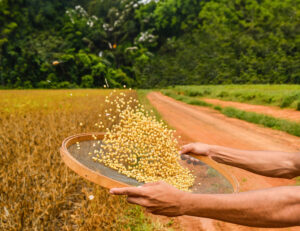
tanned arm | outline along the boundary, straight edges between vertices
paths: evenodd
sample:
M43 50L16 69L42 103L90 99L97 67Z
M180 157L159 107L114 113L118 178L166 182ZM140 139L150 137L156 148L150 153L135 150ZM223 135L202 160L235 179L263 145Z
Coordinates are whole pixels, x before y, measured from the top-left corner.
M292 186L285 187L278 187L269 189L245 192L234 194L204 195L196 194L192 194L186 197L183 212L186 215L205 217L224 221L242 225L258 227L283 227L296 226L300 225L300 187Z
M273 151L247 151L235 149L214 145L210 145L199 143L192 143L182 147L181 154L193 153L197 155L203 155L209 157L217 162L237 167L262 175L272 177L289 178L293 178L300 175L300 153L285 152Z
M233 194L194 194L181 191L163 182L148 183L141 187L115 188L110 190L110 193L117 195L128 195L128 202L146 207L147 211L156 214L168 216L175 216L186 215L210 218L247 226L260 227L287 227L300 225L300 187L296 186L279 187L275 188L245 192Z

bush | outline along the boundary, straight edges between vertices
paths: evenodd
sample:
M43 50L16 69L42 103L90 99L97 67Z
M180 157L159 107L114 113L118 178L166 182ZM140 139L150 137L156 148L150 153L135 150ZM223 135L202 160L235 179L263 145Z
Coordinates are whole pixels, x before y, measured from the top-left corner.
M33 87L31 83L31 81L25 81L23 85L25 89L32 89Z
M93 86L94 78L90 75L86 75L82 77L81 83L81 87L86 88L92 88Z
M47 81L41 80L43 81L40 81L37 85L38 88L50 88L50 83L51 82Z
M57 84L57 88L61 88L59 89L63 88L66 89L75 88L76 84L74 87L74 84L70 84L68 81L65 81L61 82Z

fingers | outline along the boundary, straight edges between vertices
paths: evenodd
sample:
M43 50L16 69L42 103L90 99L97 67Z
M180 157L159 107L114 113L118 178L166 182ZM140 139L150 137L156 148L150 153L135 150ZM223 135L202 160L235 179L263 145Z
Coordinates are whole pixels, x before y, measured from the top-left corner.
M186 160L187 163L190 164L192 163L193 165L197 165L199 164L200 166L201 162L197 159L195 158L185 154L182 154L181 157L182 160Z
M182 147L180 151L180 154L184 154L190 152L194 151L193 150L193 144L189 144L182 146Z
M182 160L185 160L189 158L189 156L185 154L182 154L181 157Z
M141 196L145 195L143 193L142 187L126 187L122 188L112 188L110 191L111 194L118 195L136 196Z

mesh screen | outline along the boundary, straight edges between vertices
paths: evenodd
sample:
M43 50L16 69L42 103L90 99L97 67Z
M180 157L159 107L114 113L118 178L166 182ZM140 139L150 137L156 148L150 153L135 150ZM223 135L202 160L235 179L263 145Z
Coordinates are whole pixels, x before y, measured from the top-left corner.
M213 168L206 164L200 161L196 164L190 162L186 160L180 160L181 165L190 169L196 178L194 184L191 189L193 193L231 193L235 191L229 181L219 172ZM88 168L114 180L125 183L132 186L136 186L143 185L143 183L119 173L117 171L105 166L98 162L93 161L91 157L88 154L89 152L94 153L95 149L99 150L101 142L101 140L91 140L87 141L83 141L79 142L80 146L80 149L77 149L77 144L71 145L68 149L71 155Z

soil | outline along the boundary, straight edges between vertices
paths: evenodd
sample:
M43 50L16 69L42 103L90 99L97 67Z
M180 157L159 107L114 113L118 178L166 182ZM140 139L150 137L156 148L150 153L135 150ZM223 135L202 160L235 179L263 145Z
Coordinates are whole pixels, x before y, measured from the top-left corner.
M255 105L244 103L228 101L225 101L217 99L211 99L205 98L207 99L200 99L208 103L221 106L224 107L233 107L241 110L255 112L267 115L269 115L276 118L284 119L297 122L300 122L300 111L295 110L291 109L282 109L278 107L272 106Z
M263 127L233 118L229 118L214 110L202 107L190 105L180 102L156 92L152 92L147 96L151 103L158 111L166 122L172 127L177 130L177 134L181 136L181 144L198 141L200 142L219 145L247 150L266 150L289 151L294 152L300 150L300 138L287 134L287 133ZM284 179L264 177L233 167L226 166L227 170L236 177L240 185L240 191L244 191L267 188L286 185L294 185L296 181ZM175 219L180 224L183 230L191 230L195 231L200 230L218 231L223 230L259 231L260 230L268 231L273 229L252 228L209 219L184 216ZM281 231L286 230L300 230L300 227L292 227L294 228L276 229Z

